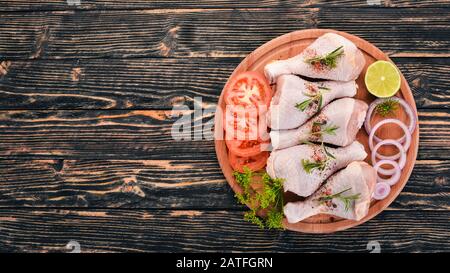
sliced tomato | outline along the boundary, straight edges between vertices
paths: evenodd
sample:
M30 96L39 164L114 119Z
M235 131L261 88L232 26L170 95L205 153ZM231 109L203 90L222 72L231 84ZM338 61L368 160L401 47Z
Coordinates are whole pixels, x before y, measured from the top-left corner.
M268 152L263 152L253 156L247 157L241 157L229 152L229 160L231 167L235 170L239 172L244 172L244 166L248 168L253 171L257 171L263 169L266 164L269 154Z
M227 135L227 139L250 140L254 140L258 139L258 114L255 108L251 108L253 109L248 108L246 109L240 106L227 105L225 111L224 122L225 126L224 127Z
M261 140L244 140L226 139L226 144L230 152L238 156L243 157L248 157L256 155L266 150L268 143L264 142L259 141Z
M260 113L258 120L258 138L264 142L266 142L270 141L270 134L268 129L267 120L267 112L260 112L259 115Z
M258 110L263 104L266 109L269 105L271 98L271 88L268 81L261 73L253 71L247 71L236 76L233 81L229 84L229 88L225 89L224 99L227 105L240 105L244 107L256 107Z

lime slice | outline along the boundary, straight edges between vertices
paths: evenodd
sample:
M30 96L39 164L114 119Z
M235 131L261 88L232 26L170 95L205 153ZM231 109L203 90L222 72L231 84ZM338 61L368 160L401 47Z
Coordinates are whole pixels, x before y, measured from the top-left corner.
M400 74L398 70L395 65L389 62L385 61L376 61L368 67L365 77L365 83L367 88L370 93L377 97L382 98L390 97L394 95L400 88L401 81Z

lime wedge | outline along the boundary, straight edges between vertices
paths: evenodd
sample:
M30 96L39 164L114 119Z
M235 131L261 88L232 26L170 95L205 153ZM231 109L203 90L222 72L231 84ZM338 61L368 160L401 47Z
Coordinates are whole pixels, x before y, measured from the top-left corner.
M365 83L367 88L370 93L377 97L382 98L390 97L394 95L400 89L401 81L400 73L394 64L386 61L376 61L368 67L367 71L365 75Z

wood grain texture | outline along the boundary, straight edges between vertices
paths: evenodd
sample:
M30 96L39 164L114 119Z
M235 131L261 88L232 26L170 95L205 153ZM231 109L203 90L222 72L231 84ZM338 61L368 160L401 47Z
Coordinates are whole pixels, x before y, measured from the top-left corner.
M450 28L448 24L450 14L447 9L433 8L410 8L386 9L381 13L378 8L362 8L358 9L338 8L288 8L254 9L250 9L150 10L91 11L76 12L72 11L34 12L25 14L17 13L6 13L0 15L0 37L4 37L0 42L0 59L34 59L38 58L57 59L152 57L205 57L224 56L228 57L245 56L263 43L283 34L296 30L308 28L331 28L348 32L372 42L390 56L450 56Z
M0 251L43 252L66 252L65 246L72 239L80 243L82 252L127 252L131 251L188 252L210 251L227 252L369 252L366 248L369 241L376 240L380 243L382 252L448 252L450 248L445 242L450 236L449 223L450 212L416 211L386 211L371 221L350 230L329 235L311 235L292 232L262 231L242 219L244 213L236 211L204 211L186 210L164 211L131 210L29 210L0 209Z
M229 75L240 60L236 58L216 58L212 59L200 58L168 59L154 58L152 59L127 59L121 60L113 59L71 61L13 61L9 67L7 74L0 78L0 108L5 109L145 109L171 109L173 105L183 103L192 107L192 98L201 96L204 103L212 104L216 103L221 90ZM450 60L448 66L450 71Z
M101 207L115 208L119 207L152 208L241 208L234 199L234 195L226 182L215 158L207 159L199 159L193 154L190 159L154 160L38 160L19 159L15 160L5 159L0 160L0 176L5 183L0 185L0 206L15 207L31 206L36 207L85 207L96 208Z
M198 122L202 120L205 124L213 124L213 112L205 114L201 117L195 119L191 111L181 111L185 114L191 114L192 122L185 121L179 123L193 126L189 131L180 133L179 137L188 138L183 141L174 141L171 134L172 125L177 121L179 117L171 114L181 114L177 111L160 110L35 110L0 111L0 157L15 156L30 156L39 158L58 157L68 159L82 158L87 159L97 158L110 159L176 159L190 158L194 153L203 158L216 158L213 150L212 131L202 127ZM449 112L442 110L424 110L419 111L420 138L418 159L450 159ZM195 136L203 135L207 140L193 140Z
M149 59L109 59L67 60L55 61L51 60L17 61L10 62L3 76L0 75L0 109L163 109L171 109L173 105L183 103L192 108L194 97L201 96L204 104L216 104L224 84L241 60L240 58L151 58ZM415 97L418 108L443 108L448 109L450 105L450 80L447 76L450 72L450 58L393 58L407 80Z
M213 124L212 118L213 113L207 114L196 119L190 110L180 112L183 114L192 117L192 122L187 120L179 123L188 126L193 126L186 132L181 131L177 136L186 140L175 141L172 136L171 130L174 123L178 118L179 111L150 110L116 111L73 110L65 111L22 111L6 111L0 112L0 156L33 155L40 157L51 156L93 158L110 158L119 159L126 158L131 159L144 158L149 159L190 158L194 152L208 159L213 155L213 149L208 150L207 147L213 147L212 141L204 140L194 140L194 136L212 138L212 130L203 130L202 124L198 124L197 121Z
M0 159L0 207L38 207L121 208L129 208L162 209L166 208L189 209L244 209L234 198L234 194L226 182L216 159L202 159L193 154L190 159L158 160L74 160L52 159L43 160L29 159ZM405 188L389 209L402 210L450 210L448 200L450 193L450 162L445 160L418 160L411 176Z
M393 1L389 0L372 1L374 4L369 1L351 0L335 1L315 0L285 0L281 1L273 0L247 0L243 1L223 0L191 0L187 1L183 0L160 0L156 1L140 0L125 1L107 0L102 1L84 0L80 1L81 5L69 5L67 0L53 0L47 1L39 0L35 0L31 2L26 0L0 0L1 11L25 11L48 10L59 10L78 9L82 10L99 9L103 10L114 9L142 9L157 8L178 9L201 8L250 8L299 7L344 7L348 8L357 7L378 7L382 8L391 7L450 7L448 0L438 0L434 1L428 0L415 1L407 0L397 0Z

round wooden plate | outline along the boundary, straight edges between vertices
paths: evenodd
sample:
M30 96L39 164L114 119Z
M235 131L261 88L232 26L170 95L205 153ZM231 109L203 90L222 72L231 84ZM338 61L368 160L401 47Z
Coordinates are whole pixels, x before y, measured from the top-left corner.
M365 89L364 76L369 65L378 60L384 60L391 61L386 54L372 44L356 36L343 32L327 29L311 29L292 32L274 39L263 45L251 53L239 64L230 77L224 88L224 91L232 79L238 74L247 71L258 71L263 73L264 66L272 60L285 59L295 56L302 51L318 37L329 32L333 32L343 36L352 41L364 54L366 61L365 67L357 80L358 90L355 98L365 101L369 104L376 98ZM300 232L315 233L329 233L342 230L362 224L375 216L389 206L399 194L407 182L413 169L416 159L418 149L419 131L418 124L412 136L412 142L407 154L407 162L404 168L399 182L392 187L390 195L382 201L372 201L368 215L359 221L347 220L323 214L314 216L297 223L291 224L284 220L283 224L286 229ZM229 184L235 192L243 191L232 176L233 171L229 163L225 140L215 140L215 146L217 157L223 172ZM401 90L396 94L407 101L413 108L417 119L417 110L411 90L403 75L401 73ZM386 124L376 133L383 138L399 138L402 134L402 130L395 125ZM368 146L368 136L363 128L357 133L357 140L365 146L366 152L370 155ZM409 120L400 108L396 113L396 117L408 124ZM216 114L215 125L215 130L222 130L221 121ZM386 146L380 151L387 154L395 152L393 147ZM225 109L223 90L219 100L219 107ZM369 155L366 160L370 164L370 156ZM372 120L376 123L377 116Z

